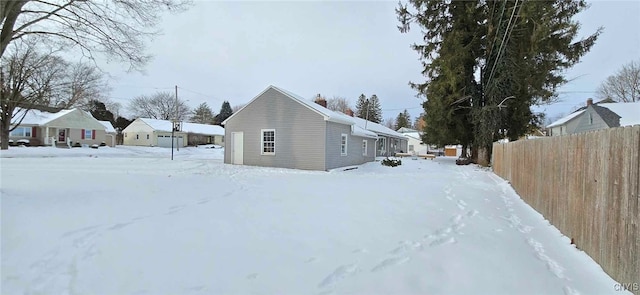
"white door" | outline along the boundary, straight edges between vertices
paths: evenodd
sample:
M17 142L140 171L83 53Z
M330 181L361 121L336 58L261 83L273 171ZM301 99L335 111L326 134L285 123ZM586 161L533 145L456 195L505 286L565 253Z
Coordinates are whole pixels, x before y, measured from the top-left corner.
M243 132L232 132L231 153L231 164L243 165Z

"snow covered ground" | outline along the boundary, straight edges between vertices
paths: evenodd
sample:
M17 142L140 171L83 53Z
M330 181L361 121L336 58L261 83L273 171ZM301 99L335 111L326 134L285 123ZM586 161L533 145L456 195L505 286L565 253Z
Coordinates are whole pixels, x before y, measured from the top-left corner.
M419 160L403 159L403 165L393 168L372 162L350 171L318 172L226 165L222 163L222 149L182 148L170 162L170 148L120 147L92 149L16 148L0 152L1 178L1 294L625 294L614 289L615 283L593 260L570 244L570 240L521 200L508 184L487 170L472 166L456 166L453 159Z

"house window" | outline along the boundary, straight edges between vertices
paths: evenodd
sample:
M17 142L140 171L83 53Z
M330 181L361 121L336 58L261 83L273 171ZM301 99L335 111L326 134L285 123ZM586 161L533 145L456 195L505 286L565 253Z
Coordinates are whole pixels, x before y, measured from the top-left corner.
M127 137L127 133L124 133L124 137Z
M149 134L147 134L146 137L147 141L149 138Z
M139 138L139 135L137 133L136 135L136 140L140 139Z
M589 113L589 124L592 125L593 123L593 118L591 113Z
M384 155L385 149L386 141L385 143L386 138L382 137L381 137L378 142L378 149L382 155L383 153Z
M367 140L363 140L363 147L362 145L363 153L362 152L363 156L367 156Z
M414 145L409 145L408 148L409 152L413 152L414 150Z
M31 137L31 135L32 127L17 127L12 131L10 132L10 136L21 137Z
M84 138L89 139L93 138L92 137L92 130L84 130Z
M263 155L275 155L275 130L273 129L262 129L261 132L261 144L262 148L261 153Z
M347 143L348 139L347 134L342 134L341 137L341 154L342 156L346 156L347 154Z

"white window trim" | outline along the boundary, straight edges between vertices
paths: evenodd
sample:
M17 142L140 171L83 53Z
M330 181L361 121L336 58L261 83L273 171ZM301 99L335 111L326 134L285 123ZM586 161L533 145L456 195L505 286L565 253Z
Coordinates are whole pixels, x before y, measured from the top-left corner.
M10 132L10 136L17 137L32 137L32 127L17 126L14 130ZM17 133L21 131L23 131L19 134ZM28 132L28 136L27 134Z
M276 130L274 129L261 129L260 136L260 147L261 155L275 155L275 154L276 148L275 150L276 142ZM270 132L272 131L274 135L274 137L273 144L274 142L273 152L265 152L264 149L264 142L265 144L264 137L264 133L266 132Z
M341 133L341 141L340 148L341 156L347 156L348 154L348 135L343 133L342 135ZM344 153L342 148L343 146L342 141L344 137Z
M368 152L368 142L365 138L365 140L363 140L363 156L367 156Z

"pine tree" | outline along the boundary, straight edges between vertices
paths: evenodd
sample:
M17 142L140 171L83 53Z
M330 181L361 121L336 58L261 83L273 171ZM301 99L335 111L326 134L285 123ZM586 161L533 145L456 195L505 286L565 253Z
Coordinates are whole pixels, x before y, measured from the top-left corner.
M358 99L357 103L356 104L356 116L360 118L365 119L368 117L367 109L369 104L369 102L364 94L361 94Z
M205 124L213 124L214 122L215 117L213 112L206 102L205 102L201 104L193 111L193 114L190 119L190 122L194 123Z
M382 111L379 100L377 96L378 95L373 94L370 98L368 108L369 106L369 113L368 120L375 123L381 123L383 120L382 115Z
M233 114L233 112L229 102L228 101L224 101L221 106L220 112L219 113L215 118L216 124L219 125L225 120Z
M400 31L407 32L413 22L423 29L425 43L412 46L419 54L425 68L423 72L427 82L410 84L427 99L423 106L425 110L425 135L431 142L439 145L457 143L472 145L474 151L486 151L475 160L485 164L490 157L491 143L503 135L516 140L541 121L540 116L531 112L530 106L555 100L557 87L567 82L561 73L576 63L593 45L601 30L585 38L575 41L579 26L571 17L586 8L585 0L525 1L517 2L472 1L408 0L411 8L401 3L396 11L401 24ZM474 74L479 70L479 78Z
M395 130L397 130L404 127L407 128L411 128L412 126L411 119L410 115L406 109L403 112L399 113L395 121Z
M115 119L113 113L111 112L106 109L106 105L102 102L97 100L93 100L89 101L89 111L94 118L101 121L108 121L112 123L112 124L115 123Z

